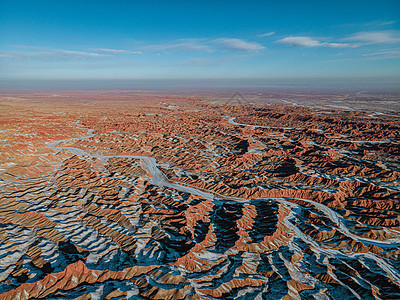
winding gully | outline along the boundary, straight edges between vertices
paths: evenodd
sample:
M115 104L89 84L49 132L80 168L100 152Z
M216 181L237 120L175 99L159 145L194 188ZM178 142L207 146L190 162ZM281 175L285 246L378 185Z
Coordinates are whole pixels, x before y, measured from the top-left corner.
M143 166L152 176L150 180L152 184L162 188L171 188L186 193L202 197L203 198L219 205L223 202L246 202L251 201L248 199L223 197L212 191L206 190L200 190L196 188L182 185L174 182L170 182L162 171L157 166L157 162L155 158L146 156L128 155L108 155L91 154L79 148L71 147L59 146L61 143L74 140L90 138L96 136L93 129L89 129L84 137L76 138L72 138L55 141L45 147L56 151L67 150L75 155L88 157L103 160L107 160L113 158L129 158L141 160ZM379 241L360 237L354 234L346 227L344 218L340 215L325 205L308 199L300 199L296 198L296 200L301 200L312 204L336 225L336 229L345 236L366 245L374 245L383 248L400 248L400 237L384 241ZM296 217L293 212L293 209L300 206L282 198L258 198L253 200L258 200L275 201L292 210L291 212L284 220L292 235L312 247L315 251L325 255L337 257L341 257L345 254L337 250L327 248L319 245L319 243L303 233L296 224ZM380 266L393 281L400 282L400 278L399 271L384 259L373 253L349 253L345 256L352 257L359 257L359 256L373 260ZM234 118L229 118L228 123L237 126L249 126L253 128L271 128L266 126L259 126L248 124L235 123ZM296 246L293 240L288 243L296 250ZM76 122L77 128L84 129L80 125L80 120ZM358 298L360 297L354 291L354 295Z

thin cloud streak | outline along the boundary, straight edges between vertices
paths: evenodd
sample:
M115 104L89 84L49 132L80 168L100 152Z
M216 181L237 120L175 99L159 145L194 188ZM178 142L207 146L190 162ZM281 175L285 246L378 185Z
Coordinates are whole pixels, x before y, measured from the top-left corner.
M52 52L42 52L45 54L66 56L69 57L110 57L111 55L95 53L93 52L76 51L70 50L56 50Z
M77 59L88 58L103 58L112 57L112 55L107 54L103 54L92 52L79 51L69 50L56 49L52 50L46 51L31 52L9 51L1 51L0 54L3 57L12 58L16 58L16 59L20 58L25 59L35 58L47 60L62 59L68 58L72 59L77 58Z
M363 31L365 32L360 32L356 33L345 39L347 41L351 41L360 42L364 44L383 44L400 43L400 32L398 31Z
M389 54L392 55L400 55L400 50L385 50L387 51L382 51L373 53L363 54L363 56L368 56L385 55Z
M116 49L104 48L95 48L91 50L102 53L119 54L143 54L143 52L141 51L132 51Z
M352 45L347 43L331 43L321 42L317 40L307 36L291 36L280 39L276 42L278 43L285 44L293 46L304 47L322 47L337 48L356 47L356 45Z
M366 22L352 23L336 24L335 27L348 28L357 28L357 30L361 30L365 31L370 30L376 30L376 28L381 27L387 27L395 24L399 21L393 20L374 20L376 21Z
M216 39L185 39L177 40L174 42L162 44L152 45L147 46L143 48L144 50L155 51L166 51L170 50L179 51L204 51L210 53L214 52L221 49L224 49L240 51L256 51L261 50L266 48L258 43L254 42L250 42L242 39L236 38L218 38Z
M377 59L384 59L399 58L400 56L400 50L396 49L394 50L385 50L372 53L370 53L362 54L363 57L365 57Z
M350 58L335 59L320 61L325 63L338 62L342 62L353 61L351 62L359 61L378 60L391 59L395 59L400 58L400 49L393 49L389 50L384 50L371 53L369 53L361 54L361 56Z
M304 36L290 36L281 39L277 41L278 43L292 45L292 46L309 47L313 47L322 46L322 45L319 41L315 40L310 37Z
M142 49L153 51L165 51L169 50L182 51L188 50L195 51L204 51L210 53L214 51L209 46L204 44L202 39L181 39L171 43L152 45L147 46Z
M236 38L220 38L214 40L215 43L223 48L231 50L248 51L256 51L265 49L265 47L258 43L254 42L249 42L245 40Z
M272 32L268 32L263 34L259 34L256 36L261 38L264 37L268 37L273 35L277 32L273 31Z

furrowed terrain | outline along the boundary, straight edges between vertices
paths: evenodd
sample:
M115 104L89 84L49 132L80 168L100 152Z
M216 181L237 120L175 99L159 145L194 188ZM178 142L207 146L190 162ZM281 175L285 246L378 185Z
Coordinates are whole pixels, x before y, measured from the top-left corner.
M170 96L142 93L84 92L51 94L8 94L0 98L0 299L359 299L400 299L400 119L397 111L385 111L368 110L365 101L361 111L319 106L300 98L295 105L286 99L287 105L265 100L243 106L210 97Z

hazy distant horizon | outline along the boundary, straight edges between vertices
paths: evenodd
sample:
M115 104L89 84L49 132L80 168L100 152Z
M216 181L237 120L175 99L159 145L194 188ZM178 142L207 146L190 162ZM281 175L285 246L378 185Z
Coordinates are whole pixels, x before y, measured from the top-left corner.
M193 90L235 90L288 92L321 93L375 93L396 94L400 94L400 78L396 77L369 77L365 78L262 78L240 79L56 79L52 80L46 79L0 79L0 91L45 91L68 90L159 90L180 90L184 91Z

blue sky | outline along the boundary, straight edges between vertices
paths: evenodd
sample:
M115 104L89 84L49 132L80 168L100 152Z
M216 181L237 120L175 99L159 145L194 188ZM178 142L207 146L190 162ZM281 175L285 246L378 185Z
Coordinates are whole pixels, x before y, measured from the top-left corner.
M105 1L75 0L40 1L0 0L0 77L15 79L170 79L223 78L322 78L345 77L400 77L400 1L195 1Z

